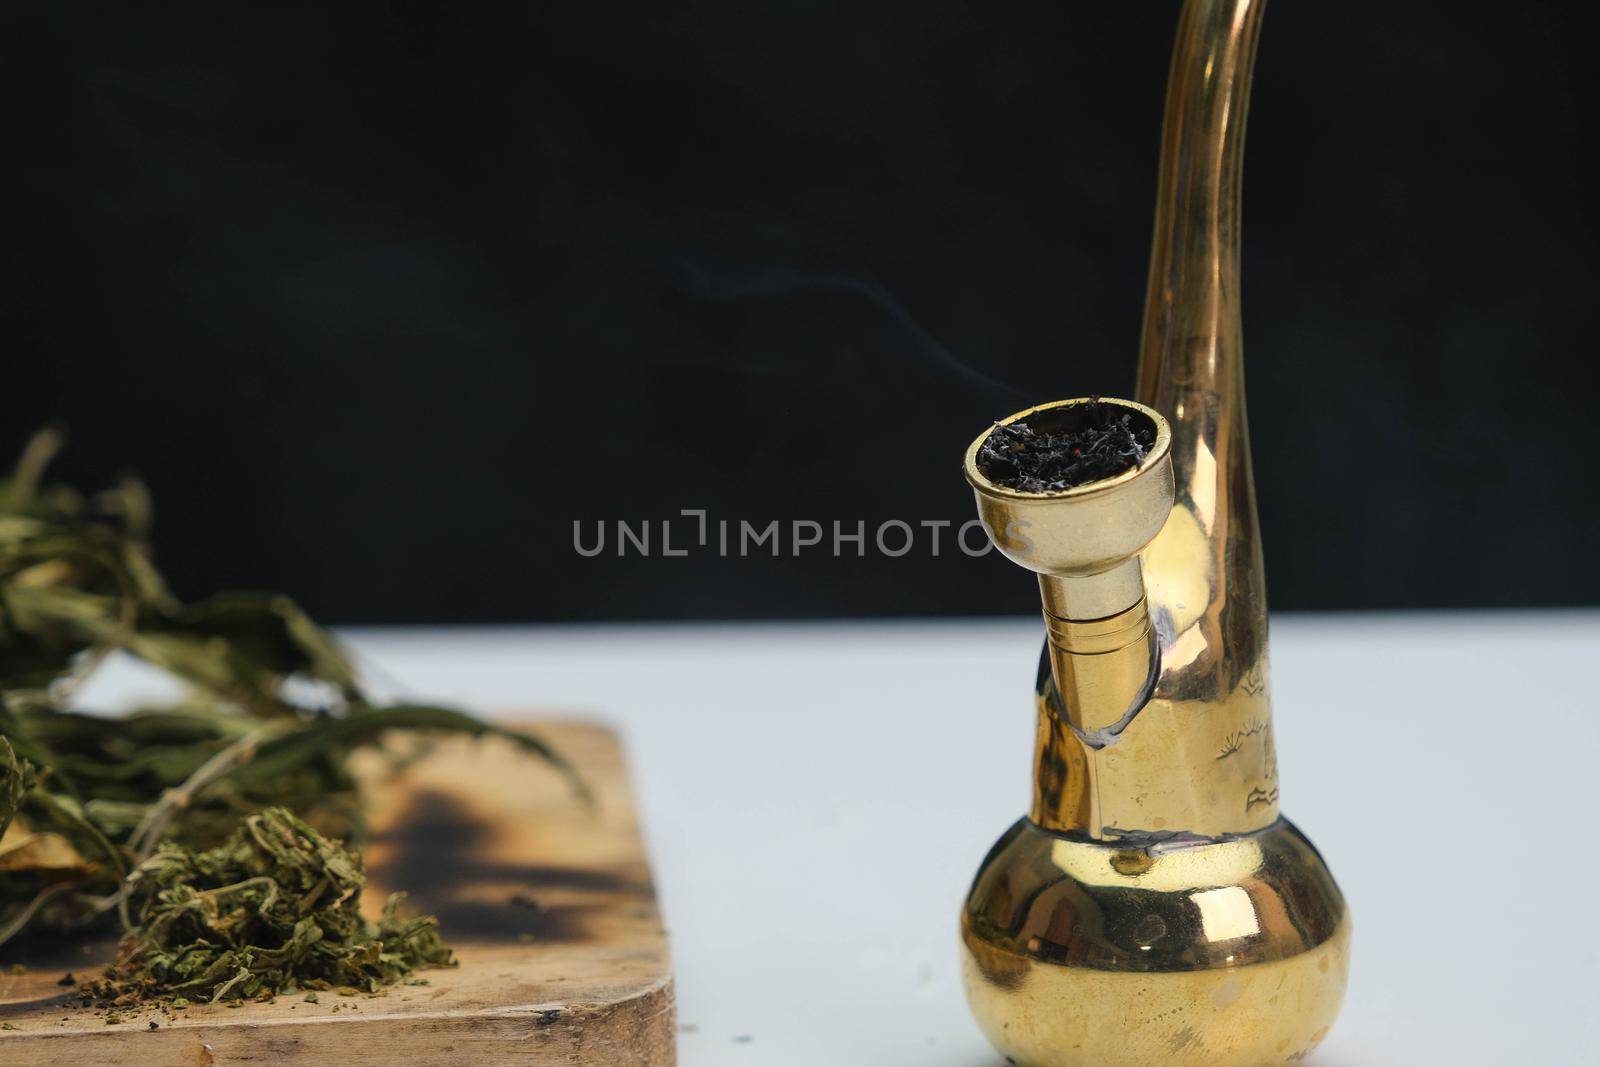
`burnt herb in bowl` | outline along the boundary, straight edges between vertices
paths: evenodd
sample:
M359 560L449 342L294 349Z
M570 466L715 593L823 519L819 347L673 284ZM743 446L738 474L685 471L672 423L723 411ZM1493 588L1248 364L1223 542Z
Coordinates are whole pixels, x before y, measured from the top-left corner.
M997 424L980 448L976 458L979 471L996 486L1034 494L1060 492L1117 476L1141 463L1155 445L1155 428L1122 407L1093 402L1064 409L1051 409L1036 416L1008 424ZM1047 423L1042 416L1061 420Z

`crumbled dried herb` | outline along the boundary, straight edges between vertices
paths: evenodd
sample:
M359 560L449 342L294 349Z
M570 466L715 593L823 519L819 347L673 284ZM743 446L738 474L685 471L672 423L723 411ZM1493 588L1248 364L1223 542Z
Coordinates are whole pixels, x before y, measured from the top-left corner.
M137 928L123 939L117 959L100 979L85 987L99 1002L116 1008L162 995L221 1000L263 998L294 988L348 988L369 993L407 977L416 969L451 965L454 961L430 917L402 918L398 909L404 894L391 895L378 923L367 922L359 910L364 879L360 856L324 837L284 808L272 808L247 817L223 845L199 853L174 843L164 844L129 877L143 889Z
M1156 431L1146 423L1136 423L1131 412L1095 401L1066 410L1070 416L1055 408L1044 416L1073 420L1048 428L1034 425L1028 420L996 425L979 450L977 460L980 472L994 484L1023 492L1040 493L1060 492L1118 475L1140 464L1154 445Z
M47 430L33 438L10 478L0 476L0 945L25 929L78 930L120 914L126 928L147 915L163 883L149 863L236 846L241 821L267 808L287 808L307 831L359 843L365 828L349 756L397 731L501 736L554 765L583 790L571 768L535 736L491 726L452 708L375 701L337 641L281 595L225 593L187 604L171 594L152 560L148 542L151 508L144 486L130 479L93 496L42 479L62 437ZM191 695L183 703L112 717L84 713L73 699L85 681L113 653L132 655L186 683ZM401 952L413 967L435 953L431 929L394 918L380 925L390 944L362 973L380 982L406 971L381 955ZM184 946L170 936L138 956L151 978L164 951L191 963L226 940ZM245 940L226 950L255 967L268 942ZM292 975L309 960L323 966L333 939L284 971Z

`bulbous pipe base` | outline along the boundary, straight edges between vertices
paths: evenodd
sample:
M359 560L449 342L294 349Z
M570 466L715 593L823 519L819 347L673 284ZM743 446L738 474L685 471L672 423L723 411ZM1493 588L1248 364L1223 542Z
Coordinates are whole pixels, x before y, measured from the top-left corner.
M1348 972L1350 923L1342 895L1318 852L1293 825L1282 819L1262 831L1218 841L1104 842L1051 833L1023 819L996 844L976 878L962 918L964 983L973 1014L996 1049L1021 1067L1255 1067L1300 1063L1328 1033L1342 1001Z

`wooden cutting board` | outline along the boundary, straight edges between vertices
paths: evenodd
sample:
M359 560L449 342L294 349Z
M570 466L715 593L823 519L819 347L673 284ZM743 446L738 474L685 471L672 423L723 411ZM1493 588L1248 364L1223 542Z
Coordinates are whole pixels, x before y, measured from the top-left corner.
M440 916L442 932L459 956L460 967L420 972L429 985L399 986L373 997L321 992L315 1004L296 994L268 1004L198 1005L167 1015L157 1011L127 1014L118 1025L77 1004L72 987L57 984L67 970L91 974L112 955L113 944L30 944L16 951L0 950L0 1026L0 1065L223 1067L234 1064L397 1065L672 1065L675 1061L675 1013L670 958L618 742L608 730L579 722L541 721L527 724L575 762L597 796L593 810L580 806L558 774L497 741L450 740L398 776L370 780L375 837L367 852L366 907L379 907L389 890L405 889L414 908Z

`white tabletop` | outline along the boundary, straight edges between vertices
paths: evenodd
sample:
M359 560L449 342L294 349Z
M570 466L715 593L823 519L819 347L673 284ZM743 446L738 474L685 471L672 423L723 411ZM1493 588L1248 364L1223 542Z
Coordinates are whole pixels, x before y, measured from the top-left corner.
M1032 734L1030 691L1041 627L1030 619L955 623L585 627L353 632L352 642L371 664L418 696L458 701L485 711L536 708L587 713L620 727L629 748L678 974L681 1061L686 1065L993 1067L999 1063L967 1015L957 975L956 914L979 860L1025 805ZM1277 618L1273 628L1273 678L1284 809L1320 847L1352 904L1356 933L1350 991L1340 1021L1312 1063L1318 1067L1600 1065L1600 945L1596 945L1600 865L1586 839L1600 805L1600 702L1591 678L1600 654L1600 612ZM1383 820L1398 795L1407 814L1398 823ZM1508 852L1523 857L1514 872L1498 865Z

